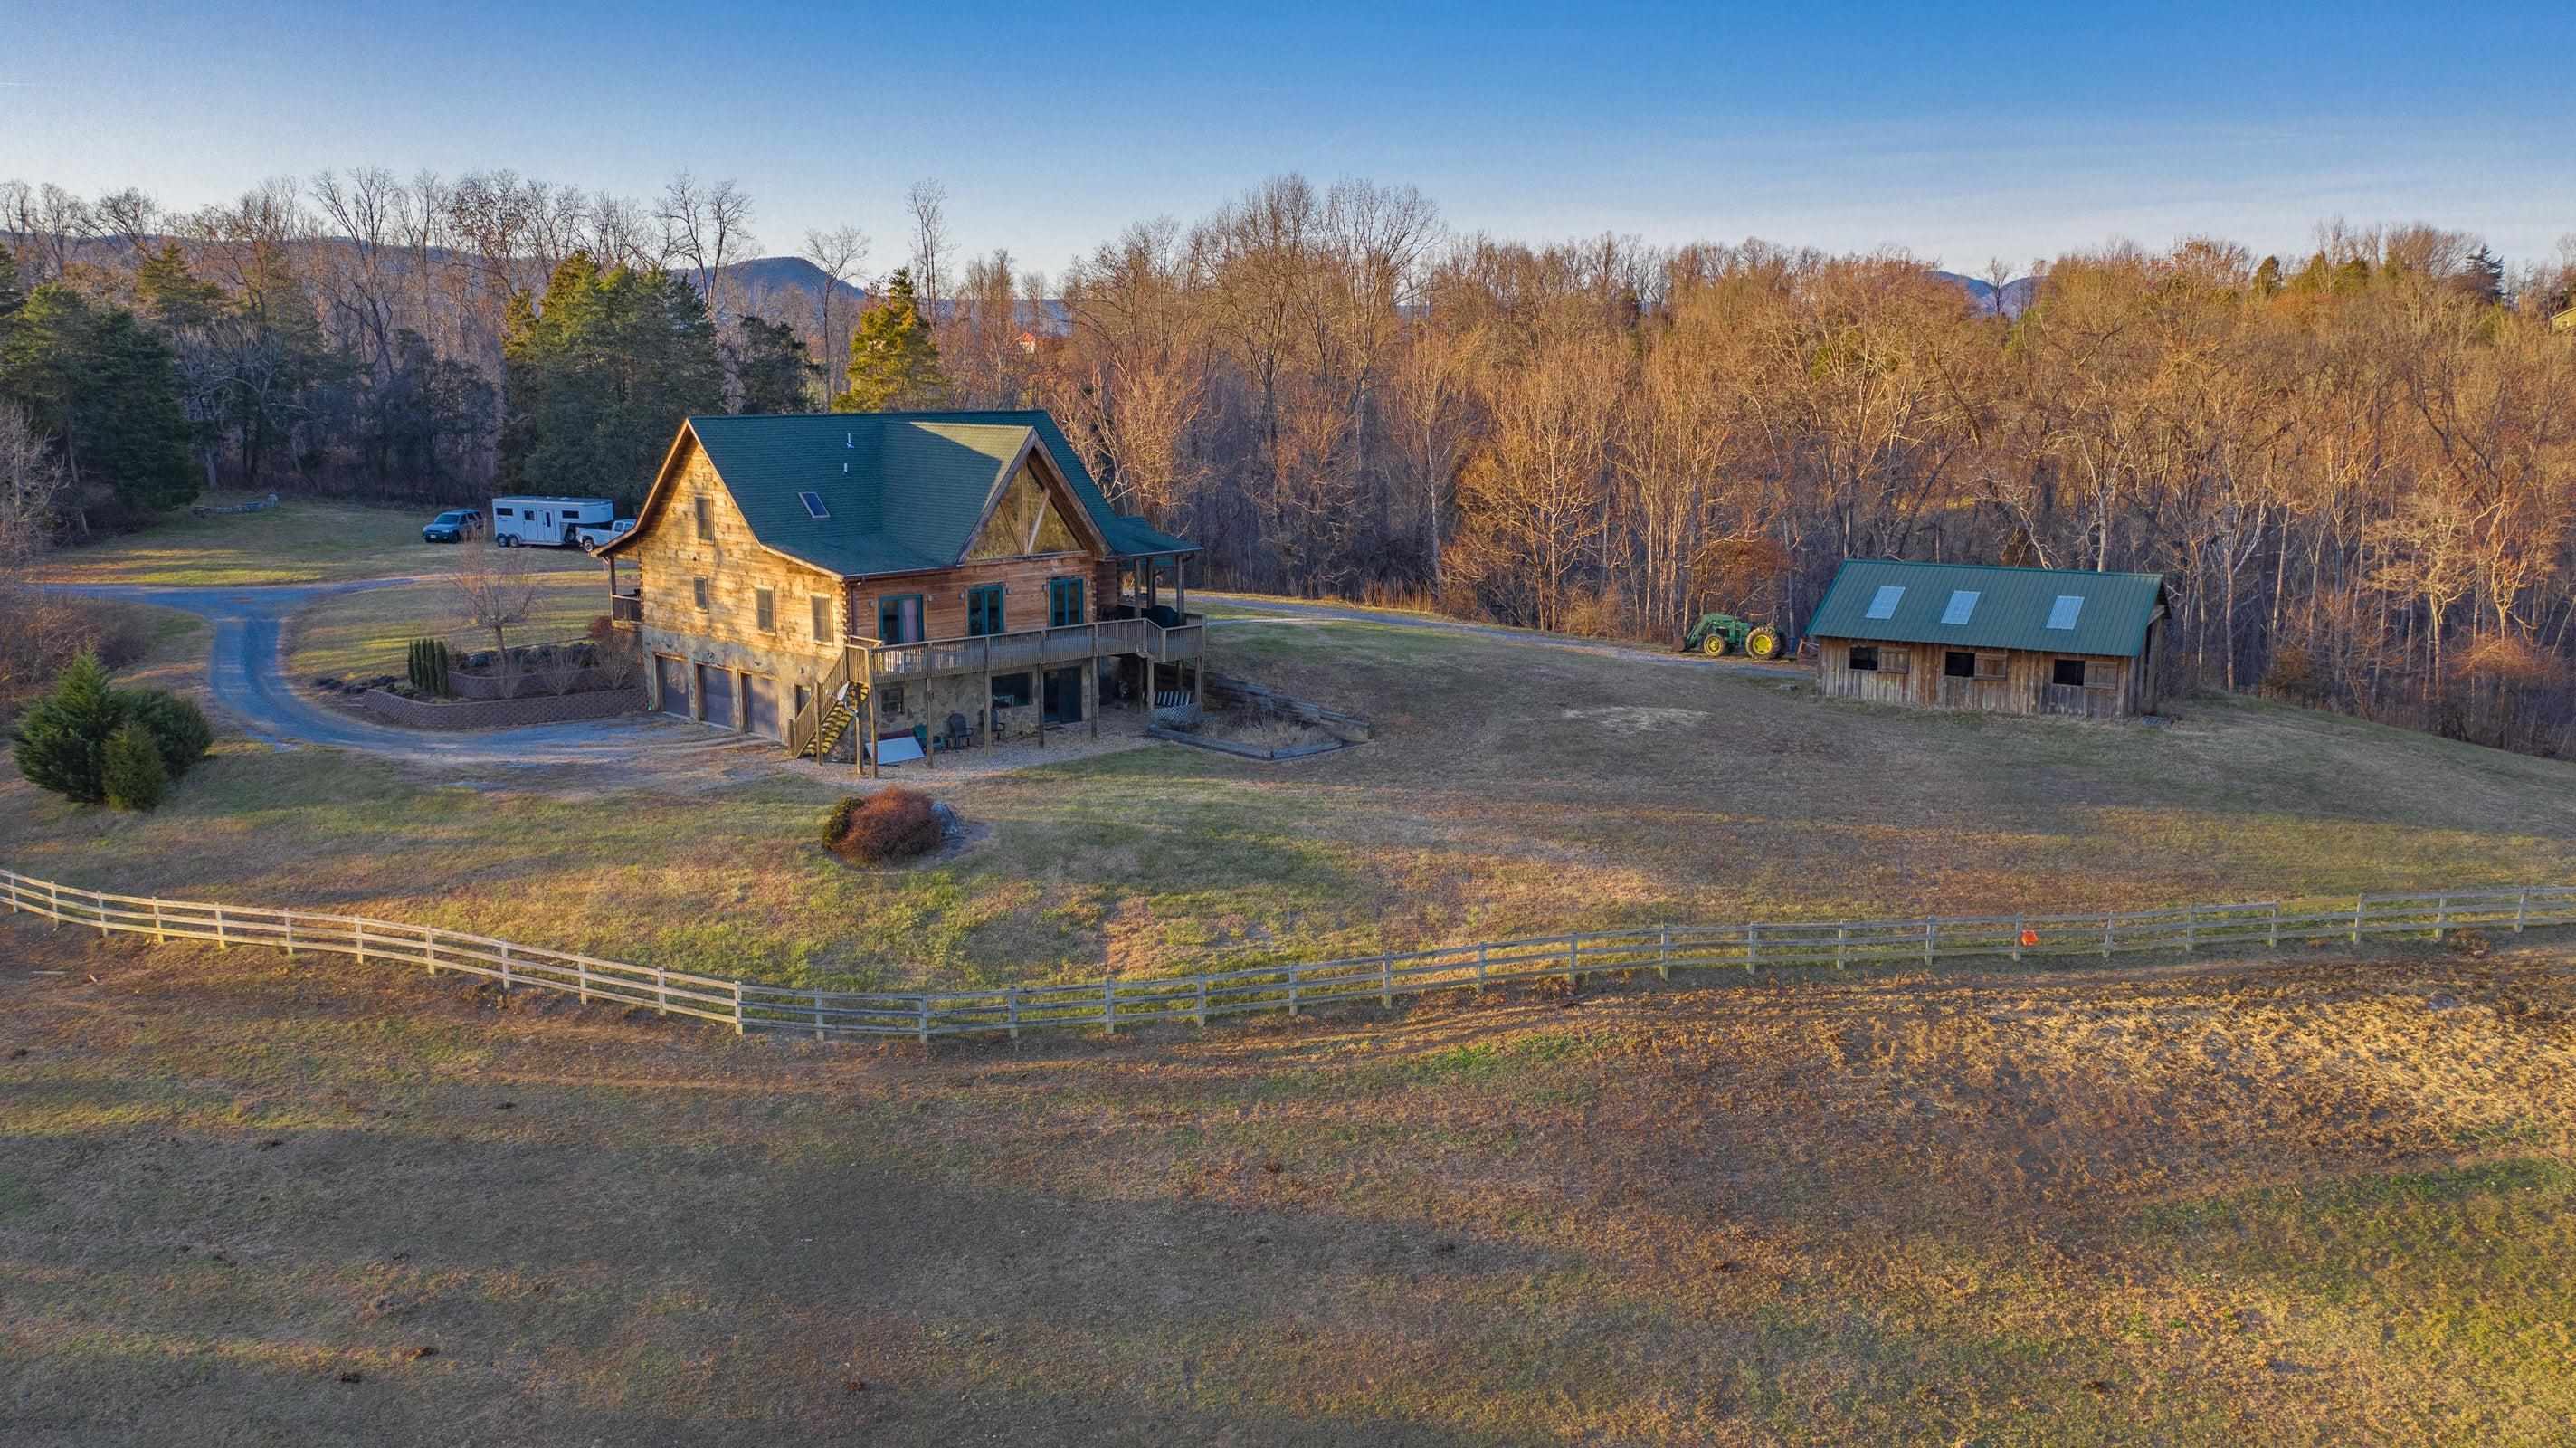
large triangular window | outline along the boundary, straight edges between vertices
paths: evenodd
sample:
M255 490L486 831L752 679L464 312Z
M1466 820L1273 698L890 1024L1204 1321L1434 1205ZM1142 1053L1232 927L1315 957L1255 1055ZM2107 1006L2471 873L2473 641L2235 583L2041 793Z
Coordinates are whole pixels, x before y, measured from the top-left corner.
M990 515L965 556L969 560L976 560L1083 551L1079 538L1045 489L1032 468L1024 464Z

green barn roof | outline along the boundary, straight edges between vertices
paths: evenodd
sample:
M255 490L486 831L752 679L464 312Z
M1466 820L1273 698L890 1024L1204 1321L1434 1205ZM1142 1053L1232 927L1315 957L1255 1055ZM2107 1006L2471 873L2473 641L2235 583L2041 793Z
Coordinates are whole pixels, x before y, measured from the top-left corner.
M1140 518L1116 513L1055 421L1043 410L692 416L685 422L761 544L827 571L849 577L937 569L958 563L1025 448L1042 449L1114 556L1192 552L1196 546L1153 528ZM599 551L612 554L641 533L641 528ZM802 495L814 493L824 516L815 517Z
M1805 631L1811 636L1887 642L1948 643L1963 647L2136 657L2144 647L2149 626L2163 603L2163 575L1849 558L1842 565Z

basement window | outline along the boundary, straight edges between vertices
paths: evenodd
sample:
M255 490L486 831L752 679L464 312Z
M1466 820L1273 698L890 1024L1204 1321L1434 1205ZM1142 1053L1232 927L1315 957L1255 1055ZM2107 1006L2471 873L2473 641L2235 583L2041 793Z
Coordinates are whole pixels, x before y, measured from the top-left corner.
M2054 685L2066 687L2083 687L2086 683L2086 661L2079 658L2059 658L2054 661L2052 680Z
M1904 586L1890 586L1878 587L1864 617L1874 620L1884 620L1892 618L1905 592Z
M1942 624L1952 626L1964 625L1968 623L1981 596L1980 592L1969 590L1957 590L1952 592L1940 620Z
M799 493L799 497L810 518L818 520L828 519L829 515L820 494L813 491L804 491Z
M1877 647L1855 645L1850 650L1849 668L1855 671L1876 672L1880 667L1880 655Z

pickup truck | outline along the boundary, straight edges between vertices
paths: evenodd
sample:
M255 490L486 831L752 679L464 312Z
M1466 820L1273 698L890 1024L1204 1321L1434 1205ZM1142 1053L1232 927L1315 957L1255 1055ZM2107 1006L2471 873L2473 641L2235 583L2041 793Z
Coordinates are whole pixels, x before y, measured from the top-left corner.
M575 537L585 549L594 551L630 531L636 526L636 520L631 518L616 519L606 526L580 526L575 529Z

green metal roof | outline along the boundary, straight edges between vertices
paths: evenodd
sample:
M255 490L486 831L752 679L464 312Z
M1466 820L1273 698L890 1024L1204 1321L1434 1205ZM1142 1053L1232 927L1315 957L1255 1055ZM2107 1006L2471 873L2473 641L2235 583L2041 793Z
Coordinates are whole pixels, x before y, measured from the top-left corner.
M1843 563L1805 631L1811 636L2131 657L2142 652L2150 624L2163 600L2163 577L2153 573L2118 573L1850 558Z
M686 422L761 544L833 573L854 576L945 568L961 559L1022 449L1035 439L1114 554L1195 552L1195 546L1114 511L1053 418L1043 410L693 416ZM800 495L816 494L826 516L814 518Z

